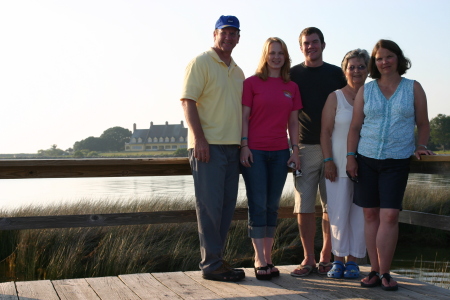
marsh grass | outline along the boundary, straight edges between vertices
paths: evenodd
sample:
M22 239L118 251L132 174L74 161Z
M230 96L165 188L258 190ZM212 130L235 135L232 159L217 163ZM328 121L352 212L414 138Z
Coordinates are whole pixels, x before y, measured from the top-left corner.
M61 279L106 276L135 273L198 270L198 264L200 260L199 245L196 223L141 225L105 227L0 231L0 271L1 281L16 280ZM85 199L73 204L67 204L44 206L35 205L23 207L12 211L0 211L0 216L63 215L180 210L194 209L194 199L182 197L155 197L151 199L139 198L105 199L94 202ZM273 259L276 264L299 264L303 258L303 254L295 218L279 220L275 238ZM233 221L229 233L224 258L234 266L253 267L253 250L247 234L247 221ZM405 209L416 210L450 215L449 210L450 192L445 189L425 190L419 188L407 191L405 198ZM317 218L316 255L321 251L321 220ZM293 194L283 195L281 206L293 206ZM246 207L246 201L239 201L237 206ZM429 238L430 232L425 234ZM448 238L445 245L449 245Z

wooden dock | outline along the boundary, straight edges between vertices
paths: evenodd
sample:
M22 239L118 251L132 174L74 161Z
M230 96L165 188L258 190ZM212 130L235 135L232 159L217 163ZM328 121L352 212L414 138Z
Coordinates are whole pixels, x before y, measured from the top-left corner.
M399 290L395 292L385 292L380 287L372 288L361 288L359 280L330 279L323 275L313 274L307 277L299 278L292 277L288 274L297 266L279 266L281 276L268 281L256 280L252 268L245 269L247 278L237 283L211 281L202 279L200 271L132 274L113 277L85 278L79 279L29 281L0 283L0 300L35 300L100 300L111 300L172 299L233 299L240 300L247 299L251 300L268 299L409 299L450 299L450 290L442 288L399 275L395 275L395 279L399 282ZM361 266L362 272L365 276L370 270L369 266Z

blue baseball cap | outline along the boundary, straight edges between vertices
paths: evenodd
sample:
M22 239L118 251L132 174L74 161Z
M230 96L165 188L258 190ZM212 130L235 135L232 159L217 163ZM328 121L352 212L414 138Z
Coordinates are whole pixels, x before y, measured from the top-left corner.
M238 19L237 18L237 17L229 15L226 16L222 15L217 21L215 25L215 29L221 29L227 27L234 27L240 30L240 24Z

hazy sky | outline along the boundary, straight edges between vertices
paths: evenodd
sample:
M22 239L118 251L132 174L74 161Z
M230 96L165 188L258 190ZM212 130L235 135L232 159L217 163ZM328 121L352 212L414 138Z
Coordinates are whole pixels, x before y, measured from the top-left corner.
M186 1L115 0L31 1L2 1L0 5L0 127L0 153L35 153L54 144L63 149L73 147L74 142L92 136L97 136L110 127L121 126L131 130L134 122L139 129L148 128L151 123L178 123L184 119L179 99L185 66L195 56L212 46L214 25L220 14L231 14L237 16L241 23L241 38L232 55L247 77L253 74L258 62L264 41L271 36L278 36L287 43L293 64L303 62L298 43L298 35L303 28L313 26L320 28L325 36L324 61L339 65L345 53L351 49L364 48L370 52L379 38L391 39L398 43L413 64L406 77L420 81L427 94L430 119L440 113L450 115L449 83L450 56L450 1L439 0L317 1L290 0L282 1L251 0L207 1L200 0Z

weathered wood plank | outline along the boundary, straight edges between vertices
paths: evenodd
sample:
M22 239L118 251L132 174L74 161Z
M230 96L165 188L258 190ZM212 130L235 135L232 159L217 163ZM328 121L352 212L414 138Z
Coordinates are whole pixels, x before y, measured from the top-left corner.
M421 226L450 231L450 217L448 216L438 215L420 212L404 210L400 212L399 219L400 222L403 223Z
M427 293L420 290L427 285L431 291L436 291L436 299L443 299L442 296L446 297L450 297L450 291L424 283L414 280L405 281L406 277L392 273L393 277L399 282L399 291L387 293L378 287L374 288L364 288L360 286L360 280L370 272L370 266L360 266L361 272L360 278L354 280L340 279L333 279L329 278L325 275L320 275L313 273L306 277L294 277L287 275L297 266L281 266L280 270L282 274L279 280L273 281L285 288L291 290L298 290L304 292L303 296L309 299L381 299L386 299L387 296L390 299L424 299L429 298Z
M14 230L33 229L56 228L91 227L130 225L161 224L168 223L175 223L196 222L196 214L195 210L185 210L183 211L168 211L150 212L128 213L106 214L82 215L42 216L18 217L0 218L0 230ZM450 216L437 215L404 210L400 214L400 222L445 230L450 230ZM279 218L296 218L296 215L292 213L294 207L280 207L279 212ZM234 215L233 220L247 220L248 212L248 208L236 208ZM320 206L316 206L316 217L321 217L322 213Z
M244 286L238 284L233 282L223 282L207 280L203 279L201 271L190 271L184 273L196 281L200 284L204 286L218 295L228 300L262 300L267 298L259 296L252 292Z
M246 277L245 280L239 281L238 284L244 286L252 292L261 297L264 297L270 299L307 299L302 292L292 290L288 290L281 287L277 282L281 278L275 278L271 280L257 280L254 274L254 270L251 268L245 268Z
M196 217L195 210L187 210L185 211L169 211L130 213L106 214L84 215L40 216L20 217L4 218L0 218L0 230L36 229L51 228L91 227L113 226L126 225L160 224L167 223L173 223L196 222Z
M134 293L117 277L98 277L96 278L86 278L86 280L99 297L103 300L139 300L140 298Z
M16 286L19 298L24 300L28 299L39 300L58 300L60 299L57 294L50 280L43 280L39 281L26 281L16 282Z
M32 159L16 160L0 159L0 179L54 178L100 177L145 176L158 176L187 175L191 174L189 163L187 158L134 158L124 159L105 158L101 159ZM450 174L450 155L438 155L434 156L422 156L420 161L415 158L411 159L411 172L415 173L444 174Z
M304 298L311 299L321 299L358 298L360 297L349 293L339 291L339 285L324 282L324 276L316 273L312 273L306 277L294 277L289 274L298 266L293 265L291 266L279 266L280 274L280 278L272 279L275 283L288 290L296 291L301 294Z
M160 282L154 278L151 274L147 273L137 274L119 275L119 278L137 295L142 299L181 299L180 297Z
M155 278L183 299L190 299L194 300L201 299L224 299L212 291L206 288L182 272L171 272L169 273L151 273Z
M413 157L410 164L410 172L413 173L439 174L445 174L450 175L450 155L436 155L434 156L421 156L421 160L417 160L417 158Z
M3 282L5 283L0 283L0 300L18 300L18 298L15 285L14 282Z
M450 299L450 290L446 289L427 283L398 274L392 272L391 274L399 284L399 294L404 295L404 299L426 299L430 298L437 299ZM370 266L366 265L367 266L359 266L365 277L371 270ZM384 291L380 291L382 297L384 295ZM386 299L386 297L383 298Z
M191 174L189 163L187 158L160 158L138 159L135 158L131 159L72 159L50 160L0 160L0 179L18 179L41 178L67 178L90 177L112 177L135 176L160 176L187 175Z
M52 281L54 287L57 293L61 300L98 300L100 299L94 291L89 285L86 279L66 279L64 280L56 280Z

